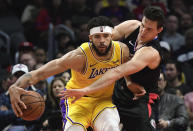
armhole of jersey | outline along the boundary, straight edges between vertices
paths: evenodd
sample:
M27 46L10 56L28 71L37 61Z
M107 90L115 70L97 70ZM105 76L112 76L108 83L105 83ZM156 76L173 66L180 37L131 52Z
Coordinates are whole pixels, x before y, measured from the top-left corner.
M88 65L88 61L87 56L83 48L81 46L80 48L86 59L86 66L84 70L83 72L82 70L82 74L85 74L87 71Z

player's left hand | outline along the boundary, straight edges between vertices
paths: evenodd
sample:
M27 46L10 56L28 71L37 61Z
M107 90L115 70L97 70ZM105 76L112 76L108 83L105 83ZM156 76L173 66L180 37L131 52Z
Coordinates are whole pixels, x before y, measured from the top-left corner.
M134 96L133 100L137 100L138 99L146 94L146 90L141 86L135 83L131 83L127 85L129 89L134 95Z
M134 93L134 97L133 100L136 100L145 95L146 93L145 89L143 90L142 88L141 92L138 93Z
M64 91L61 91L59 95L58 95L62 101L62 99L65 99L71 97L71 98L75 97L75 99L70 103L73 103L85 95L84 92L84 90L80 89L68 89Z

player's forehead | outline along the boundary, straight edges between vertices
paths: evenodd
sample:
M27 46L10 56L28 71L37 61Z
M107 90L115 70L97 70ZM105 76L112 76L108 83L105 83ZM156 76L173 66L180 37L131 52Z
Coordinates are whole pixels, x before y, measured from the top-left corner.
M106 26L96 26L98 27L94 27L90 29L90 35L107 35L112 34L113 28L114 27Z
M92 35L95 36L99 36L103 37L104 36L110 36L112 34L108 33L96 33Z
M147 28L154 28L152 29L157 28L157 21L153 21L149 19L144 16L142 20L142 25Z

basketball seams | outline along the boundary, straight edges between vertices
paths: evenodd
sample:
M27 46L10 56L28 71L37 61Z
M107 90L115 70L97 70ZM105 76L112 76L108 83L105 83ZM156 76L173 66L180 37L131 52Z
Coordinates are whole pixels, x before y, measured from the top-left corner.
M24 120L26 116L27 117L29 117L29 116L33 114L31 113L34 113L39 107L38 105L35 109L31 110L31 112L25 114L25 116L24 118L23 116ZM30 119L26 119L27 121L28 120ZM39 114L38 115L39 117Z
M24 110L23 113L23 117L21 117L25 120L30 121L40 118L43 113L45 109L45 101L43 97L37 92L30 91L28 95L28 92L27 94L23 94L21 95L21 99L29 109Z
M41 102L46 102L44 101L35 101L33 102L24 104L27 105L40 102L43 103Z

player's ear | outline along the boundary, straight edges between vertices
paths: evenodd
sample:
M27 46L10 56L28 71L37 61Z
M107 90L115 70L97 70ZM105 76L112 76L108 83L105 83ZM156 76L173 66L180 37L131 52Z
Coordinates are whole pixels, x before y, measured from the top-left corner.
M158 33L162 32L163 31L163 27L159 27L161 28L158 28Z
M89 35L89 41L92 42L92 35Z

